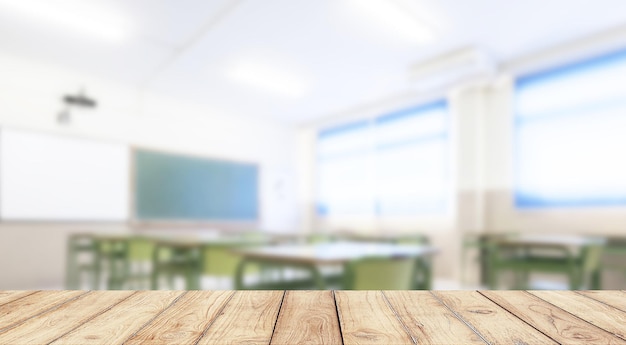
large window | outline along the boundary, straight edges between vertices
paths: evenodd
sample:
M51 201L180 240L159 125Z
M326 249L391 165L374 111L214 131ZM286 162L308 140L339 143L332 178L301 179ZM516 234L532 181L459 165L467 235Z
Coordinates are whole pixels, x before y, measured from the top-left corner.
M516 181L515 201L518 207L592 206L626 204L626 51L624 51L556 69L523 77L516 81L516 117L515 121Z
M318 213L322 215L362 215L403 216L424 213L437 213L445 210L449 195L447 106L445 102L439 102L367 120L321 131L318 136L317 156L318 168Z

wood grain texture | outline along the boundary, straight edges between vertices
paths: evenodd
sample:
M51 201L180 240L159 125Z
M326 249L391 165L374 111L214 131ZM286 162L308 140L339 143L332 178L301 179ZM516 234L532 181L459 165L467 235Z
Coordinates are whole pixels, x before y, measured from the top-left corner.
M269 344L271 339L274 328L283 297L285 291L237 291L227 304L219 316L200 340L197 344Z
M482 338L491 344L555 344L557 343L502 308L496 305L476 291L433 291L432 294L442 301L447 307L455 313L466 323L478 332Z
M121 344L143 326L150 321L184 293L180 291L141 291L116 305L106 312L97 316L88 322L83 324L69 333L51 343L57 345L63 344L65 345L74 344L79 345L102 344Z
M0 291L0 305L2 305L13 301L24 297L38 292L40 291L31 291L23 290L25 291L15 290L2 290L4 291Z
M93 291L80 297L38 317L29 319L13 328L0 332L0 344L47 344L55 340L60 337L116 304L131 296L134 293L130 291Z
M336 291L335 295L344 344L417 344L386 301L381 291Z
M519 345L542 344L626 344L626 314L623 310L626 296L623 291L286 291L72 291L0 292L6 302L0 306L0 345L43 344L77 344L86 345L109 344L149 344L153 345L180 344L393 344L510 344Z
M335 307L335 303L333 291L287 291L284 298L272 339L271 344L341 344L342 340L339 327L339 323Z
M429 291L384 291L383 293L392 307L418 344L439 344L443 345L452 344L486 344L486 342L438 300Z
M234 291L189 291L151 322L126 342L123 344L128 345L151 344L155 345L180 344L195 344L219 314L225 304L233 295Z
M620 310L607 305L579 294L573 291L528 291L532 294L570 313L623 339L626 339L626 313Z
M577 293L601 302L626 312L626 292L622 291L597 291L576 291Z
M553 338L560 343L573 345L582 344L626 344L625 341L547 302L525 291L481 291L482 294L509 311L530 325Z
M17 324L37 315L47 312L51 309L88 292L86 291L49 291L39 293L31 294L0 306L0 332L4 329L13 327Z

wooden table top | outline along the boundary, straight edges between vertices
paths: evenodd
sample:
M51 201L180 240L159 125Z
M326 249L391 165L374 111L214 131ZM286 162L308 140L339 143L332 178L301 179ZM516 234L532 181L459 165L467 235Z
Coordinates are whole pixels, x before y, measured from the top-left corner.
M341 264L359 259L377 257L383 258L398 257L417 257L435 255L438 251L435 247L424 245L412 245L366 242L355 242L344 241L315 244L288 244L258 247L252 248L239 248L232 251L248 258L300 263L313 264Z
M586 344L626 344L626 292L620 291L330 291L0 291L0 344L286 344Z

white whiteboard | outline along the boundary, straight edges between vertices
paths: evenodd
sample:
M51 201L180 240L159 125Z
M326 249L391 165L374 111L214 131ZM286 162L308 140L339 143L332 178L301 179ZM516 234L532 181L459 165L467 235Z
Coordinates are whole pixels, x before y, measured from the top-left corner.
M0 132L0 216L3 220L68 221L124 221L128 219L129 207L129 149L126 145L105 143L82 139L3 128Z

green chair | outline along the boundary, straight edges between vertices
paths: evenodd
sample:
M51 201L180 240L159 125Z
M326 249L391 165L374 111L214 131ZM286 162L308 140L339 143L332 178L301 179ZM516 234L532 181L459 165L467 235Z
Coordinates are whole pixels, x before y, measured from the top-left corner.
M128 288L137 289L149 289L151 285L152 259L155 246L154 241L149 238L142 236L133 236L128 239L128 253L126 262L127 266L126 270L127 274L125 284Z
M412 289L417 290L430 290L432 283L431 277L432 273L431 267L432 265L430 258L426 257L416 258L414 268ZM425 235L417 233L419 234L413 234L400 236L394 239L391 243L402 245L426 245L430 244L430 239Z
M202 245L195 243L188 243L172 241L155 241L152 262L151 289L157 290L162 287L160 278L166 277L168 282L167 289L174 289L174 279L177 277L183 277L185 281L185 290L196 290L200 289L200 280L202 264Z
M98 259L97 252L97 246L95 238L92 234L80 233L82 234L72 234L68 237L66 263L66 288L72 290L83 288L82 279L86 274L88 283L86 289L97 289L96 263Z
M128 276L128 237L124 235L95 236L97 252L95 275L96 275L95 288L99 288L101 284L101 278L103 274L107 277L106 289L111 290L117 290L122 289Z
M201 274L204 276L209 276L217 280L229 280L227 288L232 289L234 285L234 280L237 269L242 257L232 252L232 249L236 247L236 245L217 244L215 245L206 245L202 251L202 263ZM220 284L216 284L220 287Z
M413 287L414 281L414 275L416 262L415 258L409 257L403 258L371 258L359 260L349 263L345 266L344 276L343 289L350 290L409 290Z
M333 242L337 240L336 236L326 233L312 233L314 234L309 234L306 238L306 242L310 244L315 244Z

